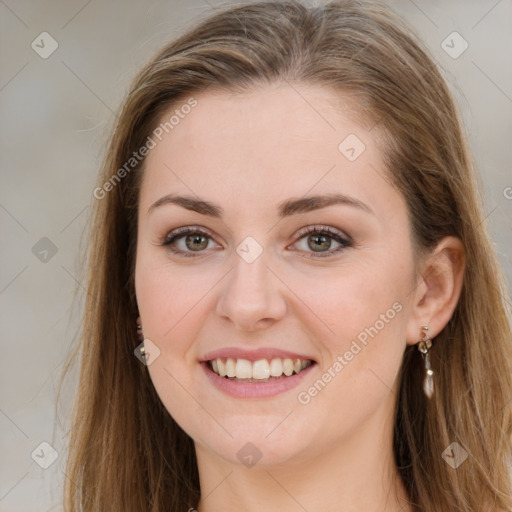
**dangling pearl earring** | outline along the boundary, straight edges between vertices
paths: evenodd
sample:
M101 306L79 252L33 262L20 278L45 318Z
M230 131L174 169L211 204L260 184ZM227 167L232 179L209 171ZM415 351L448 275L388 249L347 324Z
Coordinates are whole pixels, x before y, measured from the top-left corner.
M428 326L422 326L422 330L421 339L418 344L418 349L422 355L425 363L425 376L423 384L423 389L426 396L430 399L434 392L434 382L433 377L434 373L431 367L430 358L430 353L429 351L432 346L432 342L430 337L428 335Z

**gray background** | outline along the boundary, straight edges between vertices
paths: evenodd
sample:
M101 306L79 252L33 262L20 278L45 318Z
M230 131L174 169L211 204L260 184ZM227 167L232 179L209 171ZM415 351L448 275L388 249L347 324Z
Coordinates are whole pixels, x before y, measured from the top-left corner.
M136 70L155 51L198 16L224 4L197 0L139 1L60 0L33 2L18 0L0 1L1 25L0 127L1 161L0 219L2 238L0 285L2 348L0 375L0 511L60 511L65 453L64 440L71 390L64 398L56 426L54 420L55 391L66 352L73 343L82 304L82 275L79 264L85 245L80 243L91 206L95 177L113 115ZM459 103L482 176L488 213L487 221L510 286L512 282L512 220L512 174L510 164L512 160L512 4L511 0L449 1L392 0L388 3L408 20L431 49ZM470 44L463 54L454 60L440 45L455 30ZM56 51L44 60L30 45L34 41L42 47L40 33L47 32L59 43ZM52 451L43 442L49 442L60 455L46 470L38 464L49 460ZM77 300L73 302L75 287L79 291Z

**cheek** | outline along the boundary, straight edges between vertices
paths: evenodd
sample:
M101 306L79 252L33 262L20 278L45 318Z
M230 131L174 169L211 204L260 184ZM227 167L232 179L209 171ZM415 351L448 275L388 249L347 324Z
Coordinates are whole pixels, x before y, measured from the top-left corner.
M325 273L319 271L289 275L288 280L296 294L311 311L310 321L317 324L319 335L326 335L325 343L332 351L344 348L345 345L361 333L360 339L364 340L365 329L376 324L379 331L392 333L391 324L396 329L405 316L398 314L397 309L403 310L411 284L410 269L408 263L397 267L396 262L392 264L381 257L370 258L366 257L334 269L322 269Z
M164 347L174 352L184 345L180 340L184 342L189 339L191 330L199 329L200 324L194 320L201 312L204 306L202 301L214 287L219 278L207 272L199 272L191 266L179 268L169 263L163 258L152 258L142 252L137 261L135 278L137 301L143 325L145 335Z
M311 327L315 324L322 328L320 338L324 351L321 363L321 371L329 383L316 404L330 409L329 404L335 401L342 412L358 410L362 415L376 407L393 388L406 345L407 307L407 297L410 292L412 267L408 261L400 265L382 255L376 258L358 259L357 263L329 272L328 279L303 278L296 278L297 293L315 314L311 316Z
M137 301L143 326L144 336L152 341L159 348L159 356L147 367L151 380L157 393L168 412L177 422L195 435L199 435L199 431L195 433L195 422L190 422L190 417L203 418L205 411L198 402L192 399L189 390L194 389L194 374L197 370L197 356L194 343L201 328L200 318L204 313L204 309L207 302L205 295L214 285L212 278L207 275L199 275L191 269L182 271L164 261L158 261L154 256L141 250L137 260L135 279Z

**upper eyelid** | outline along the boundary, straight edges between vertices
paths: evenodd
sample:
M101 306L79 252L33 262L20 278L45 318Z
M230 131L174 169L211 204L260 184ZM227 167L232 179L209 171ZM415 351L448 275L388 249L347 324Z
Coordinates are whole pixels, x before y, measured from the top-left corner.
M164 240L177 236L184 235L191 233L195 233L197 232L208 235L212 238L216 238L209 229L199 226L192 225L188 226L179 227L168 232L164 236Z
M332 236L336 235L350 243L352 240L350 236L339 229L324 225L311 225L300 229L295 236L302 237L308 234L319 232L323 232L327 233Z

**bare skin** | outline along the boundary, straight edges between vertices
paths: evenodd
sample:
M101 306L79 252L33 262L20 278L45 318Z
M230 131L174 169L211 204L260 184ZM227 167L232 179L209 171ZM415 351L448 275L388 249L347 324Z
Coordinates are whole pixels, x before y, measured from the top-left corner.
M349 114L339 93L314 86L278 84L239 94L209 91L194 95L198 105L153 148L147 158L140 198L136 275L136 293L144 335L160 349L160 355L148 368L156 390L168 411L195 442L202 494L199 512L245 510L411 512L393 457L392 437L398 373L405 347L419 342L422 325L429 325L429 335L435 338L451 317L460 293L462 279L461 246L457 239L446 237L432 253L420 261L413 255L406 202L388 182L374 131L368 131ZM269 398L232 397L212 385L200 362L207 352L230 347L246 349L271 348L304 354L316 362L298 385ZM358 205L341 203L279 217L279 207L284 201L337 192L358 201ZM168 202L150 207L167 194L185 195L213 203L224 211L220 218ZM365 144L364 150L353 162L337 147L351 133ZM236 250L250 236L263 251L250 264ZM171 247L161 244L178 228L191 226L194 236L176 238ZM249 467L239 453L244 445L258 461ZM329 382L317 393L308 391L327 372ZM304 233L304 228L316 226L330 233ZM361 340L368 327L375 326L364 345ZM257 245L240 247L256 252Z

